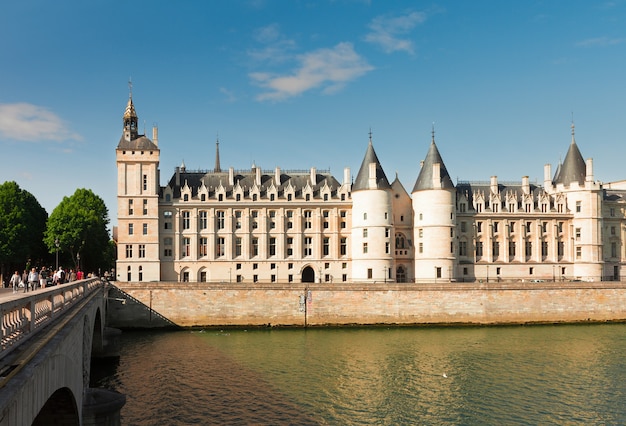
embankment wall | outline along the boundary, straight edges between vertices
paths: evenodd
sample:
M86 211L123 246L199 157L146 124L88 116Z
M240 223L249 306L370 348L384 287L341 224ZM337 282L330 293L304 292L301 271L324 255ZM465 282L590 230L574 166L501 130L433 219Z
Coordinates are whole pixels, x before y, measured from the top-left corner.
M357 325L501 324L626 321L626 284L619 282L579 283L513 283L375 284L326 285L322 284L258 284L254 285L168 282L150 283L116 283L110 290L107 324L112 327L127 328L230 326L308 326Z

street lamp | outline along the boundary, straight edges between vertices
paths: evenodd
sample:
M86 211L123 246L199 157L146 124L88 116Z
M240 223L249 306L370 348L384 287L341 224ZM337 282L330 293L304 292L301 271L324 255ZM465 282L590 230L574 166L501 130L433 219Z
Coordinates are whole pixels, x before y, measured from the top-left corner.
M59 242L58 237L56 240L55 238L56 255L56 267L55 271L58 270L59 266L58 256L59 246Z
M77 269L80 270L80 253L77 253Z

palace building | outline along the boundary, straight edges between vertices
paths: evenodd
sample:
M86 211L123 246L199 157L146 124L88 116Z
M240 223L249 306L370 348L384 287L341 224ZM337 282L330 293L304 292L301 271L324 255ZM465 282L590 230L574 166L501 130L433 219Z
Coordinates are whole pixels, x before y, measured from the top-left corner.
M190 171L183 165L177 168L165 186L160 185L158 130L154 127L152 139L138 133L138 120L131 94L123 118L123 133L116 150L118 177L117 280L132 282L174 281L228 283L298 283L303 282L338 283L346 282L375 283L524 280L528 281L595 280L620 280L626 252L623 243L626 233L626 182L600 183L594 179L592 159L584 160L574 139L574 128L566 157L552 175L551 165L544 166L543 185L532 184L526 176L519 182L501 182L494 175L486 182L452 182L433 137L410 195L397 178L390 183L374 150L371 136L354 182L347 167L340 181L327 170L262 169L255 165L246 170L221 169L218 141L213 170Z

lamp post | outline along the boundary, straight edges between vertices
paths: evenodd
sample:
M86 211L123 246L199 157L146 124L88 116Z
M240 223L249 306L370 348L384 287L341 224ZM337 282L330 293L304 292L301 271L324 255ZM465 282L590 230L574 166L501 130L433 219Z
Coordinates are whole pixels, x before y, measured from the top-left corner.
M80 253L77 253L77 269L80 270Z
M386 265L384 268L384 283L386 283L387 275L387 269L388 269Z
M229 268L229 283L233 282L231 280L231 272L232 268Z
M59 265L58 256L59 246L59 242L58 237L56 240L55 238L56 256L56 267L55 271L58 271Z

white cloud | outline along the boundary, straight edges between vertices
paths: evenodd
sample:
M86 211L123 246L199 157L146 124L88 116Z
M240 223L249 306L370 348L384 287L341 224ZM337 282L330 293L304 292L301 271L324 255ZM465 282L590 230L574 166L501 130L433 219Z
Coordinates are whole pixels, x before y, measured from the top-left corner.
M278 24L271 24L257 30L254 35L254 40L264 45L262 48L248 50L248 55L257 62L283 63L291 58L290 53L296 46L295 42L282 36Z
M25 103L17 103L13 104L0 104L0 135L9 139L23 141L35 142L50 141L81 140L80 136L70 130L64 121L60 119L57 115L45 108L36 105Z
M311 89L322 88L322 92L326 94L334 93L342 88L349 82L374 69L362 57L355 52L352 43L342 42L331 48L323 48L298 56L300 66L292 73L288 75L278 75L262 72L251 73L250 76L257 84L269 90L257 96L257 100L282 100L299 95Z
M369 26L371 32L365 36L365 41L378 45L387 53L391 53L397 51L405 51L410 54L414 54L413 43L409 38L401 37L409 33L419 24L423 23L426 18L426 14L419 12L412 12L405 15L392 17L393 16L380 16L373 19Z
M599 37L591 38L580 41L576 43L576 46L581 47L602 47L615 45L622 44L626 42L626 38L619 38Z

